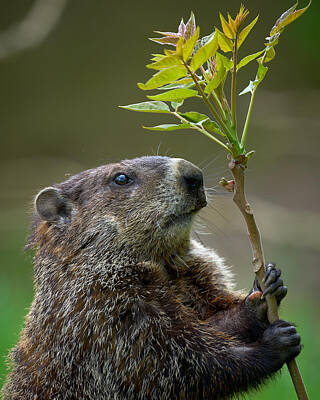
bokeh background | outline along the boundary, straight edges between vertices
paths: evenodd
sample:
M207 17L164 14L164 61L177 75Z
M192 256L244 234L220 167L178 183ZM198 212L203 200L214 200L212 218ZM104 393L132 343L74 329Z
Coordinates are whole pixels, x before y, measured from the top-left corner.
M191 132L167 133L151 133L142 129L141 124L152 125L168 122L162 115L135 113L120 109L118 105L144 101L144 94L136 87L136 82L145 82L151 74L145 67L151 54L160 51L158 45L147 40L154 30L176 30L181 17L188 18L192 9L195 13L203 35L210 33L215 25L219 25L218 11L235 13L240 5L240 0L208 1L204 0L158 1L57 0L33 15L35 1L28 0L0 0L0 174L1 178L0 201L0 388L6 373L5 359L9 350L16 342L33 295L32 272L32 255L23 251L31 217L33 196L42 188L65 179L70 174L108 162L148 154L167 154L188 159L203 168L207 187L215 187L221 175L229 177L224 152L206 138ZM319 364L320 360L319 331L320 266L319 157L320 133L319 103L320 99L319 2L314 1L308 12L285 31L276 49L277 55L257 95L248 139L249 147L257 151L248 171L248 195L256 213L264 241L266 257L281 266L289 291L281 311L282 318L295 321L305 346L298 361L312 400L320 397ZM196 230L203 243L217 249L234 268L238 288L250 288L253 279L250 250L243 221L230 196L217 187L218 192L211 199L209 207L200 215ZM291 0L272 2L248 0L245 4L251 11L250 20L259 13L260 20L240 52L242 56L258 51L278 16L292 5ZM296 398L285 367L281 376L257 393L249 394L246 399ZM241 71L238 88L242 90L255 75L255 62ZM243 118L250 97L239 98L240 124ZM36 45L37 36L45 35L46 28L50 33ZM15 26L23 20L28 24Z

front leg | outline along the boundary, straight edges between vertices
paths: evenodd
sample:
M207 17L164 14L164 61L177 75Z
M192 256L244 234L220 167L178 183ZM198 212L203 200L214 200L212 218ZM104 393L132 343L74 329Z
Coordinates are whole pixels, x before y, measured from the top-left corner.
M267 304L265 300L267 296L275 296L278 304L279 305L287 293L287 287L283 283L281 276L281 271L274 263L270 263L266 265L266 269L263 281L265 288L264 292L262 292L260 285L256 277L254 281L253 288L245 300L248 307L255 312L259 320L263 322L267 322Z
M254 285L248 296L242 299L235 297L233 301L228 304L225 308L213 314L211 318L211 323L218 328L229 334L237 337L247 343L252 343L260 338L269 325L267 317L267 304L265 298L267 296L276 296L278 305L287 293L287 288L283 285L283 281L281 277L281 271L273 264L267 264L264 279L266 288L263 294L256 279ZM221 295L222 303L226 303L228 296Z
M181 306L179 301L174 303L165 296L159 305L138 301L120 318L114 319L115 326L113 331L117 333L113 345L108 348L111 352L108 356L112 363L110 370L113 393L120 399L144 399L201 400L205 399L220 400L229 398L238 393L257 386L282 367L283 363L299 354L301 348L299 335L291 324L284 321L278 321L267 328L256 342L248 343L215 328L209 321L198 322L188 307ZM140 391L142 396L130 396Z

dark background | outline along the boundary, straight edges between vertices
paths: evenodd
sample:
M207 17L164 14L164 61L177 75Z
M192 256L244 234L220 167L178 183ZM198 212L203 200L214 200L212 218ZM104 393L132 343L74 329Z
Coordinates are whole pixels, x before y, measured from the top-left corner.
M141 125L155 125L169 121L161 115L136 113L120 109L117 105L143 102L145 94L137 88L136 82L145 82L152 73L145 68L151 54L162 51L161 47L147 40L154 30L175 31L182 17L187 19L193 9L203 35L210 33L215 25L220 26L217 11L237 13L240 1L145 1L133 2L98 0L69 0L58 23L47 38L38 46L0 60L0 125L1 131L0 168L0 386L5 374L5 356L16 341L32 298L32 270L31 255L26 255L23 250L31 215L33 196L42 188L65 179L67 175L112 161L158 152L188 159L203 168L207 186L215 187L221 175L228 176L224 151L199 134L180 131L176 133L152 133L142 129ZM268 75L258 91L248 138L248 148L257 150L248 172L248 195L255 210L264 241L266 259L279 263L290 292L282 307L281 316L296 322L305 347L298 361L311 397L320 398L320 383L318 369L320 358L318 339L320 325L319 310L319 258L320 254L319 169L319 98L320 81L319 28L320 5L315 0L307 13L285 30L276 49L278 56L270 63ZM211 198L210 205L200 216L196 229L205 244L215 248L234 268L238 288L250 288L253 279L250 250L243 221L230 196L218 188L219 193ZM241 50L240 58L259 50L275 21L293 2L286 0L271 2L250 0L244 3L251 12L248 21L260 13L260 19ZM27 0L0 1L0 31L4 32L15 23L23 19L34 2ZM249 399L295 398L287 372L284 367L281 377L259 393L250 394ZM240 71L238 89L242 90L255 75L256 63ZM249 99L248 95L239 98L239 119L242 123Z

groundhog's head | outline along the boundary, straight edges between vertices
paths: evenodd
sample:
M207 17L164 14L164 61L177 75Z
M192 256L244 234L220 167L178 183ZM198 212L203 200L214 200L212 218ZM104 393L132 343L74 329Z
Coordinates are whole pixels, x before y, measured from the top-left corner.
M197 212L207 204L203 184L203 176L201 170L189 162L182 159L163 157L142 157L103 166L82 172L62 183L42 190L35 199L36 220L35 225L35 233L31 239L31 244L49 249L54 252L69 255L90 250L90 252L98 251L107 257L110 251L135 250L144 255L151 254L161 255L161 252L174 251L188 242L193 218Z

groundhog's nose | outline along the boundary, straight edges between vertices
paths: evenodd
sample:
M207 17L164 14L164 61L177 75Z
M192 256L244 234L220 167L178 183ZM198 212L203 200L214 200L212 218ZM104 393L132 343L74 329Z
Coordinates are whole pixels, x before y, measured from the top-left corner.
M179 164L179 169L181 182L186 192L194 197L197 203L196 206L200 208L206 206L206 198L203 185L203 175L201 170L190 162L183 160L181 160Z
M199 191L200 188L203 187L203 178L202 173L198 173L198 171L192 171L190 174L190 172L186 174L182 175L182 180L183 184L189 192L195 192Z

